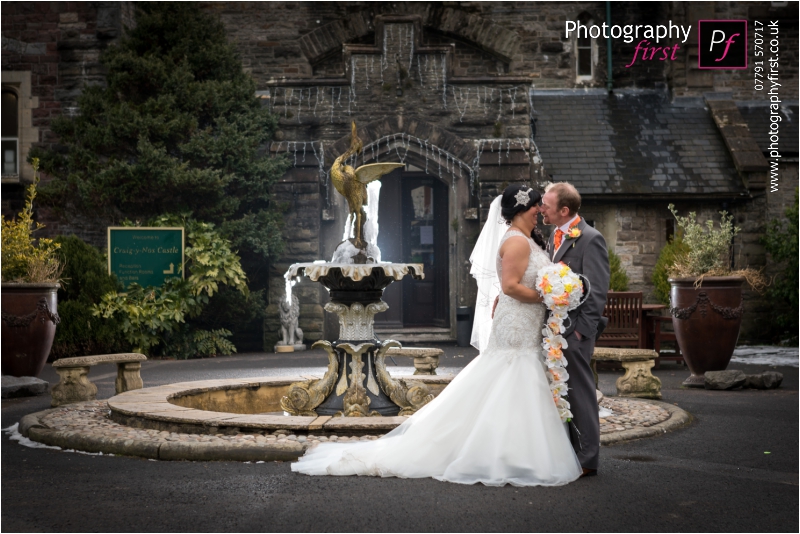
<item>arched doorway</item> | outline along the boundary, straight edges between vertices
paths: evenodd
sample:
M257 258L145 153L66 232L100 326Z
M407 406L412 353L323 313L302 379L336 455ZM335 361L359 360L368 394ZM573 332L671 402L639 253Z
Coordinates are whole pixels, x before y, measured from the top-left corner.
M379 212L380 229L378 243L384 261L423 264L425 277L422 281L407 277L401 282L393 284L385 290L383 299L389 306L389 310L375 317L375 327L393 329L420 327L450 328L449 231L449 216L448 188L440 179L410 166L408 171L394 172L382 179Z

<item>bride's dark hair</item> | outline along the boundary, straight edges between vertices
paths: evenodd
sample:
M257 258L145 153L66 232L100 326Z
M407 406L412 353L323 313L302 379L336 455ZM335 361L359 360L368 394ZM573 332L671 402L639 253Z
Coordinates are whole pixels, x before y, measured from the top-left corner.
M525 185L515 185L507 186L502 195L501 204L501 215L507 225L510 225L514 217L518 214L526 211L535 205L538 205L541 201L542 196L539 192ZM538 230L538 228L534 228L531 234L531 237L543 250L546 246L546 241ZM517 195L521 192L527 191L528 195L528 202L525 204L518 204Z

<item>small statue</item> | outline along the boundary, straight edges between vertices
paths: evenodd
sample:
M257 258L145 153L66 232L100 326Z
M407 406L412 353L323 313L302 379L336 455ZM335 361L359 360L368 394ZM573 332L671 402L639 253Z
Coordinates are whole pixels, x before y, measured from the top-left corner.
M352 156L360 153L363 148L362 140L358 137L355 121L351 123L351 146L335 160L330 170L331 180L336 190L347 199L349 213L354 217L355 236L352 243L356 249L366 249L366 244L363 238L363 229L366 215L363 206L367 205L367 184L382 177L397 168L404 167L403 163L378 163L363 165L355 169L351 166L344 164L346 160Z
M282 340L278 342L277 346L290 346L297 350L305 350L306 346L303 343L303 332L299 325L299 317L300 309L299 300L296 295L292 295L290 304L285 297L281 299L279 306L279 313L281 325L280 332Z

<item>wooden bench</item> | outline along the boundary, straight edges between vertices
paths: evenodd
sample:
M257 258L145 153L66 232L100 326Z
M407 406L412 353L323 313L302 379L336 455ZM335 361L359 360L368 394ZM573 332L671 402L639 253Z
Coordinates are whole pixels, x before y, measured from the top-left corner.
M443 354L443 350L435 348L392 348L387 351L386 356L400 356L413 358L415 370L414 375L436 375L436 369L438 368L440 355Z
M607 295L607 301L602 315L608 318L608 324L599 338L596 342L597 347L622 347L645 348L645 341L641 335L643 315L642 307L643 297L642 292L617 292L609 291Z
M657 361L657 365L662 361L675 361L685 366L685 363L678 344L675 332L671 329L672 325L672 317L658 316L653 318L654 330L653 337L654 343L653 348L660 355ZM674 343L675 351L673 355L667 355L663 354L661 349L664 342L669 342ZM671 328L665 330L665 325Z
M91 366L108 363L117 363L117 377L115 383L115 389L117 394L127 391L143 388L143 382L140 374L141 362L147 360L146 355L135 353L116 354L85 356L59 359L52 364L61 379L51 392L51 405L54 407L66 404L96 399L97 386L90 381L87 376Z
M595 347L591 362L591 366L594 374L596 387L598 380L596 368L598 362L619 362L625 370L625 374L616 381L617 395L624 397L661 399L661 382L659 378L652 375L651 370L658 355L657 351L646 349L634 349L603 347Z

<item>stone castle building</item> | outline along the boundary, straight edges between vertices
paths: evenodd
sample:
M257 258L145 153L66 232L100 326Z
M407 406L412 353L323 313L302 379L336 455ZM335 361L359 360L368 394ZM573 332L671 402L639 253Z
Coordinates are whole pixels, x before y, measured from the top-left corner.
M734 240L734 265L769 266L760 238L769 220L781 216L798 182L798 15L796 2L635 2L286 3L212 2L200 6L221 19L258 89L258 96L280 119L280 130L269 151L288 155L292 165L275 189L279 200L288 203L285 255L271 266L270 304L264 330L265 348L274 345L279 327L277 303L283 292L283 274L291 263L331 258L345 226L346 205L330 183L327 168L348 147L350 122L355 120L365 147L356 164L391 161L406 165L382 179L379 244L385 261L424 262L426 278L391 285L385 295L390 310L376 318L382 336L429 341L454 339L457 307L473 305L476 291L469 275L469 255L492 199L509 183L525 182L535 186L550 180L573 182L583 194L582 215L603 233L630 275L630 290L641 291L652 301L651 273L659 252L676 229L666 204L673 202L681 213L697 211L701 218L719 218L719 210L731 212L742 231ZM2 9L3 143L6 148L6 94L17 99L17 172L3 173L3 213L13 211L14 194L31 175L23 160L30 145L56 143L47 127L54 114L74 112L76 96L84 83L103 83L99 52L135 21L134 6L126 2L3 3ZM756 89L753 70L699 70L697 20L748 20L748 59L756 58L756 22L778 21L780 96L780 159L770 158L768 89ZM566 20L591 25L692 25L688 38L667 38L665 46L678 47L668 59L633 60L638 41L565 35ZM300 325L309 340L337 337L338 324L322 310L328 296L322 287L304 280L294 288L302 303ZM764 298L747 291L743 339L759 338L757 323L771 312ZM89 229L80 235L101 245L104 229ZM772 161L777 161L776 177L769 177ZM54 220L51 229L67 231Z

